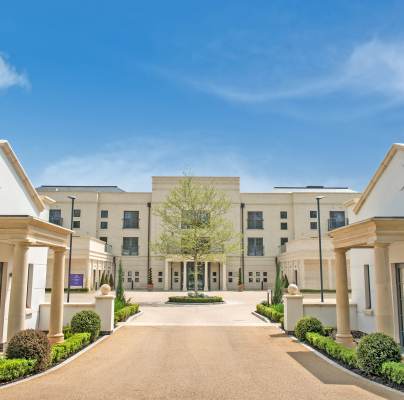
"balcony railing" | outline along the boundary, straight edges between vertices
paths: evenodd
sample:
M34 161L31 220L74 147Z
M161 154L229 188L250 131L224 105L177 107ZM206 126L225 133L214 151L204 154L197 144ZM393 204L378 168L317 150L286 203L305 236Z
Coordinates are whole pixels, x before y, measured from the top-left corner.
M61 217L50 217L49 220L49 222L54 224L56 225L63 226L63 218Z
M329 231L345 226L349 224L349 222L347 218L343 219L339 219L331 218L332 219L328 219L328 229Z
M112 245L107 243L105 243L104 251L108 253L112 253Z

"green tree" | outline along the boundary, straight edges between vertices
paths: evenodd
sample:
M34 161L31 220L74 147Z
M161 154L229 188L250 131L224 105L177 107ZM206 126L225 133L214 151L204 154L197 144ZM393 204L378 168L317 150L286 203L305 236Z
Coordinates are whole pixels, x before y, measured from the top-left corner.
M100 286L104 284L105 284L105 271L103 271L101 276L100 285Z
M114 280L112 275L110 272L108 282L110 287L113 288L114 286Z
M161 233L158 239L152 246L155 253L163 256L174 255L193 261L194 269L194 288L197 293L198 269L199 264L205 261L224 260L226 255L238 253L240 249L240 236L234 229L227 215L231 207L231 202L225 193L217 189L210 183L201 183L191 176L184 176L175 187L171 190L162 204L153 211L161 220Z
M117 300L123 302L121 303L125 303L125 293L123 285L124 276L121 259L119 262L118 274L118 278L116 290L116 298Z
M272 302L274 304L278 304L282 303L283 289L283 285L280 267L278 260L276 260L276 274L274 292Z

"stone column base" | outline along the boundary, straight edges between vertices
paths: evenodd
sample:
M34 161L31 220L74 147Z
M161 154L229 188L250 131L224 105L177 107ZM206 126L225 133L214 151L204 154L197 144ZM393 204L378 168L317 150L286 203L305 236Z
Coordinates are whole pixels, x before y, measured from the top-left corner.
M337 332L336 337L336 342L341 344L347 347L351 348L355 347L355 343L353 340L353 336L350 334L338 334Z
M51 345L57 343L63 342L64 340L64 334L62 333L58 334L52 335L48 335L48 338Z

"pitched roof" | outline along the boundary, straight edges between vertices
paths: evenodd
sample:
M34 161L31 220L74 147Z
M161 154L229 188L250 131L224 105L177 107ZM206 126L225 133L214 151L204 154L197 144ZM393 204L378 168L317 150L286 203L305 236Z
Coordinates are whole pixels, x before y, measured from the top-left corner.
M360 210L381 177L395 155L399 151L404 151L404 144L400 143L394 143L388 152L375 173L371 179L368 185L355 205L353 211L357 214Z
M44 210L45 206L41 198L35 189L18 159L11 146L7 140L0 140L0 147L14 168L17 174L21 180L27 192L36 206L40 212Z

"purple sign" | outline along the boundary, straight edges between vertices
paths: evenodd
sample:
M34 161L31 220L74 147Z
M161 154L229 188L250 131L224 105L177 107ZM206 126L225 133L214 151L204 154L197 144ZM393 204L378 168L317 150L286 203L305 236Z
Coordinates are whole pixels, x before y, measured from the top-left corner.
M84 275L82 274L70 274L70 286L76 286L83 287L83 280Z

